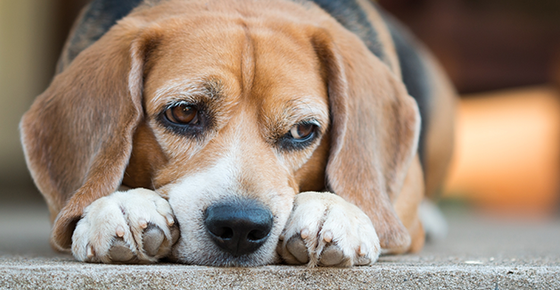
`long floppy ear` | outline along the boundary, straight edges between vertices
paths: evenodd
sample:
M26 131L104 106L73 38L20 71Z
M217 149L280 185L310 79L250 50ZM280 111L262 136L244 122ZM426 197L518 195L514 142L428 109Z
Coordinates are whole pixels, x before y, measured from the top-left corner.
M328 185L332 191L359 206L372 220L380 239L381 247L388 252L397 253L407 251L410 244L410 236L397 215L392 203L400 192L409 166L416 151L420 127L420 119L417 105L413 98L408 95L405 87L383 62L374 56L357 37L342 28L332 27L327 30L320 30L314 37L315 48L326 69L332 124L332 134L331 149L326 171Z
M47 201L54 223L51 238L51 244L56 250L65 251L70 250L72 233L85 208L95 200L114 192L119 186L132 149L132 139L135 128L143 116L142 101L143 66L146 49L152 42L139 38L141 22L129 19L114 27L98 41L78 55L68 68L56 76L46 91L37 98L29 110L23 117L20 125L23 145L28 166L35 182Z

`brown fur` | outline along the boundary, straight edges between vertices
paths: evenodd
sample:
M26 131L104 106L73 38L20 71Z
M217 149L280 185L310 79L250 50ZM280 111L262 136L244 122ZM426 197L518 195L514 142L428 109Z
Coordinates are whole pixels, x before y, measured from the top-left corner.
M52 246L60 251L69 249L74 225L90 203L115 191L121 183L131 187L160 188L211 164L235 134L241 134L246 140L257 139L250 147L244 147L251 161L244 166L248 180L257 176L266 182L251 191L266 194L266 186L291 187L296 191L321 190L326 186L347 200L359 206L372 220L383 247L394 253L421 249L424 235L415 212L423 194L422 172L415 157L420 122L417 106L394 71L369 52L360 40L319 9L285 1L265 1L247 6L236 1L218 1L209 4L214 11L208 13L206 0L182 2L170 0L155 6L139 8L81 54L54 79L50 87L38 98L22 120L22 137L29 167L36 183L48 202L53 222ZM167 88L172 79L199 79L206 84L219 80L217 100L204 100L217 113L214 139L202 144L166 132L155 120L164 105L158 99L158 91ZM283 117L288 104L296 101L317 106L311 109L330 108L323 121L322 140L310 148L283 156L292 166L288 171L279 167L270 145L263 136L275 136L277 130L293 123ZM428 159L447 160L447 151L443 156L429 155ZM196 146L205 146L196 156L189 156ZM383 37L387 47L392 48L389 37ZM444 122L450 116L444 115L436 122ZM435 130L429 138L439 138Z

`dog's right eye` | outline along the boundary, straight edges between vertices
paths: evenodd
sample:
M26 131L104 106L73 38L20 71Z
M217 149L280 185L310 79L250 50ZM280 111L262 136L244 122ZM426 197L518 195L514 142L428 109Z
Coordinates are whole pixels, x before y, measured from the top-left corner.
M196 107L186 104L181 104L168 108L165 112L165 117L171 122L177 124L185 125L192 124L197 124L199 121L198 111Z
M187 137L191 137L198 138L202 137L205 131L212 127L213 121L206 108L204 103L193 103L185 101L179 101L170 104L160 112L157 118L162 126L172 132Z

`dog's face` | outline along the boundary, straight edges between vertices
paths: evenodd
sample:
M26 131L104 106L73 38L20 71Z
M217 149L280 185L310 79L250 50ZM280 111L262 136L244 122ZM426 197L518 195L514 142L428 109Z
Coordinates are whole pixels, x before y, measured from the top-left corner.
M361 40L316 6L288 1L169 1L138 8L83 52L54 79L49 88L38 98L22 120L22 137L28 163L35 181L48 201L54 222L52 244L59 249L69 249L72 242L72 232L84 209L94 201L115 191L120 184L153 189L169 200L181 228L181 237L172 252L182 262L216 265L258 265L275 261L276 245L293 205L294 195L303 191L327 189L360 206L372 220L383 248L399 252L408 247L411 239L391 204L401 189L409 165L416 151L419 128L417 105L390 68L370 52Z
M261 25L257 29L211 18L205 23L174 23L171 28L164 26L157 45L152 48L147 59L148 67L144 72L144 90L145 130L152 133L151 137L136 138L132 154L133 158L146 160L149 155L159 154L165 160L154 170L151 179L156 190L168 198L180 225L181 237L173 252L180 261L198 264L253 265L271 262L275 255L276 243L291 210L294 197L301 187L319 190L324 183L323 170L327 152L327 141L321 144L329 125L329 113L325 79L321 74L321 65L310 41L304 38L297 39L297 32L286 33L274 28ZM235 237L225 237L226 233L214 233L228 226L211 224L211 209L217 206L225 207L231 211L238 211L241 221L252 222L263 214L269 216L270 220L260 221L270 225L261 230L245 229L251 234L259 234L257 238L245 237L244 228L230 234ZM249 244L245 249L238 245L228 245L235 242ZM252 226L258 228L264 226L258 223ZM204 31L199 35L190 31ZM142 146L149 142L152 146Z

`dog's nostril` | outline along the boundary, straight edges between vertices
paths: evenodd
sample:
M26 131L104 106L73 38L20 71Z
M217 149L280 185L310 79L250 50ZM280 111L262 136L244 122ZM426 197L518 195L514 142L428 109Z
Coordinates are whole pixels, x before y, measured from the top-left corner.
M206 209L204 215L204 223L209 233L215 244L227 252L237 256L249 254L255 251L265 243L271 231L273 224L273 217L270 211L262 205L253 200L243 199L224 202L213 205Z
M257 241L262 239L266 237L268 234L267 232L259 230L254 230L248 233L250 234L247 235L247 239L253 241Z
M224 239L231 239L233 236L233 230L230 228L226 227L222 227L220 228L219 228L215 231L211 231L212 233L213 234L218 237Z

